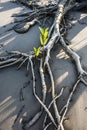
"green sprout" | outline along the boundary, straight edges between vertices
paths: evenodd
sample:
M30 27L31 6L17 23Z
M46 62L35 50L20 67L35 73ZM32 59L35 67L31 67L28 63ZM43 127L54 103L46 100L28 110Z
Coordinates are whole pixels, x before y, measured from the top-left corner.
M36 48L35 46L34 49L34 53L36 57L38 57L40 53L40 49L41 47Z
M46 28L44 29L40 27L39 28L41 34L40 35L40 42L42 46L45 46L48 40L48 35L49 31L48 33L49 29L50 28Z

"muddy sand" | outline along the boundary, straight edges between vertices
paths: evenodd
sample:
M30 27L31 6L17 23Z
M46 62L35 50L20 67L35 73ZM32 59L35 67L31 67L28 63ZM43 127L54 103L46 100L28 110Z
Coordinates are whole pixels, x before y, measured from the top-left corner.
M39 103L37 101L34 97L32 91L32 79L31 72L27 77L26 74L26 65L25 65L19 70L17 70L17 65L3 69L0 70L0 130L22 130L19 120L22 115L27 115L31 117L36 113L39 111L40 107ZM24 11L28 11L28 9L20 4L10 2L9 0L0 0L0 34L3 33L0 37L0 55L2 55L3 54L5 50L17 50L23 52L27 52L33 49L34 45L36 47L40 44L39 37L39 33L38 25L36 25L30 29L30 31L24 34L19 34L13 31L13 30L6 33L4 33L5 31L6 30L13 26L13 24L14 18L10 16L15 13L20 13ZM72 87L77 79L77 75L75 66L70 58L66 55L61 46L57 45L55 46L53 50L51 55L51 59L50 61L53 74L54 75L55 85L58 94L60 90L63 86L65 88L64 91L63 95L57 102L60 109L61 109L64 104L66 104L67 99ZM66 116L66 120L64 122L65 130L87 130L87 124L86 126L87 118L87 88L81 83L80 83L74 94L70 104L69 110ZM83 12L71 12L69 17L74 17L74 19L71 18L72 28L68 30L67 39L71 42L70 47L74 50L80 55L83 68L87 71L87 18L87 14ZM35 125L28 129L33 130L40 130L42 127L43 118L44 114L37 122ZM38 76L36 80L36 82L38 95L41 96L40 91L41 93L41 84ZM18 113L23 106L23 110L18 119L15 123L14 127L12 127ZM21 89L25 86L26 86L23 90L23 92L24 100L20 101L20 93ZM48 95L48 99L47 104L50 99L50 94L48 91L47 97ZM49 84L49 79L48 82L48 88L50 87ZM81 21L85 23L83 24L80 22L78 21ZM49 127L50 130L53 129Z

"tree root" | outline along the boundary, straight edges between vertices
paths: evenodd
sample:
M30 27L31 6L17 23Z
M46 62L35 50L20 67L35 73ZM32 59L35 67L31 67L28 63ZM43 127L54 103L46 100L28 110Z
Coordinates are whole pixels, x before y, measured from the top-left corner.
M43 105L45 103L46 100L47 87L46 87L45 78L44 77L43 67L42 66L43 66L43 60L42 59L40 60L40 76L41 76L41 82L42 82L42 94L43 94L43 99L42 99ZM24 124L23 128L27 129L26 128L28 128L33 125L41 116L43 112L43 107L42 106L40 112L38 112L32 119L31 121L29 121L29 123L27 123L26 125ZM30 59L30 62L33 68L33 63L32 60ZM34 81L34 77L33 77L33 82L36 82ZM32 70L33 72L32 73L34 73L34 70ZM34 95L36 95L34 94ZM33 74L34 75L34 74ZM34 83L33 84L34 84ZM35 92L34 93L35 93ZM27 122L27 121L26 122Z
M83 69L80 60L80 56L75 52L68 46L67 45L62 34L61 33L61 27L60 25L62 24L64 17L65 14L73 7L71 3L74 1L72 0L61 0L61 2L60 2L55 5L50 5L45 8L41 7L36 10L32 11L31 12L26 14L27 17L23 19L23 21L24 22L29 22L29 28L30 26L30 21L34 21L33 24L31 23L32 26L34 23L34 22L37 22L33 20L37 19L42 18L44 15L48 14L55 13L55 16L54 21L50 29L49 34L49 38L48 42L45 46L41 48L41 52L43 52L43 49L46 53L46 54L44 58L41 56L39 61L37 62L40 62L39 70L41 83L42 85L42 96L43 94L42 101L39 97L36 92L36 87L35 76L36 78L35 71L33 61L35 59L35 55L34 52L24 53L16 51L7 52L7 56L3 57L0 58L0 68L8 67L17 63L21 63L20 64L18 67L19 70L26 61L27 65L27 71L29 71L29 64L31 65L31 69L33 80L32 84L33 88L33 94L34 96L40 104L41 106L40 111L29 121L26 120L24 124L23 121L23 119L21 119L21 123L23 127L23 129L26 129L32 126L41 116L44 110L46 113L43 123L43 130L47 130L47 129L50 125L54 125L54 127L58 130L65 130L63 124L64 118L65 120L65 115L66 115L69 108L70 102L71 99L79 83L81 82L85 85L87 86L87 82L84 78L84 76L87 76L87 72ZM74 61L76 66L76 70L78 74L78 78L75 84L72 88L72 90L67 100L66 105L64 105L60 111L56 102L56 100L62 96L63 92L63 88L60 92L60 94L55 97L56 93L55 91L55 87L53 75L49 62L50 58L50 53L53 48L55 44L61 44L64 50ZM47 91L47 87L45 79L45 75L44 68L46 67L49 74L49 78L51 82L52 89L52 93L51 94L52 98L51 102L47 108L47 105L45 104L47 97L46 98ZM55 117L54 118L50 111L50 108L53 104L53 108L55 115ZM50 122L46 125L47 116L47 114L50 119ZM22 15L24 14L20 15L18 16L24 16ZM18 21L18 22L22 22L22 21ZM39 18L38 17L39 15Z
M47 66L50 77L52 86L52 99L54 99L55 95L55 87L54 82L53 75L51 71L51 69L49 63L47 63ZM53 100L53 104L56 120L57 118L57 122L59 125L60 121L60 115L57 107L56 100ZM61 124L61 130L64 130L62 123Z
M73 87L73 88L68 98L67 103L66 103L64 112L62 116L61 117L60 124L59 122L58 129L56 130L60 130L60 127L64 120L66 114L68 110L71 98L72 98L73 94L76 89L77 85L80 83L80 79L78 79Z
M51 102L48 107L48 109L50 109L54 102L55 99L55 101L61 96L62 96L64 89L65 88L62 88L59 94L59 95L56 96ZM46 126L45 126L47 118L47 113L44 119L43 126L44 130ZM51 122L51 124L52 124L52 123Z
M46 106L40 99L37 95L36 93L35 82L35 78L34 69L33 65L32 58L29 58L31 66L32 73L33 79L33 93L35 97L41 105L45 110L50 118L55 127L57 127L56 123L55 123L54 119Z

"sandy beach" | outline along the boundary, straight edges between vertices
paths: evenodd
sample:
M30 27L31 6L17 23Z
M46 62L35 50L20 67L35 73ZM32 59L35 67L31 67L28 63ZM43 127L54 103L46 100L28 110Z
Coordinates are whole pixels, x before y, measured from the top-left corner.
M24 115L26 116L26 115L30 118L36 113L39 111L40 107L39 103L38 103L33 94L32 89L32 77L31 72L27 77L26 72L26 65L25 65L19 70L17 70L17 65L14 66L5 68L0 70L0 130L22 130L21 125L19 122L20 118ZM39 37L40 33L38 28L39 26L37 25L33 26L27 33L23 34L19 34L12 30L8 32L4 32L8 29L11 28L14 24L14 17L10 17L14 14L23 13L23 11L27 11L30 10L26 7L20 4L11 2L10 0L0 0L0 53L1 57L4 54L5 50L12 51L28 52L34 49L33 48L33 47L37 47L40 43ZM64 91L63 96L58 99L57 103L60 109L61 109L64 104L66 104L66 102L72 87L77 79L77 75L75 66L72 61L64 51L60 45L56 45L53 49L51 54L51 58L50 62L54 78L56 90L57 93L59 93L61 88L64 87ZM66 116L64 123L65 130L87 130L87 124L86 126L87 118L87 87L81 83L80 83L74 94L70 104L69 110ZM68 30L67 38L71 43L69 46L79 54L81 58L81 62L83 67L86 72L87 70L87 13L81 12L75 12L71 11L69 15L71 16L69 17L74 17L74 19L71 18L70 23L71 21L72 27L72 28ZM43 121L44 113L41 118L38 120L36 124L29 128L31 130L41 130ZM39 75L37 71L37 77L36 81L37 91L38 94L41 98L41 85ZM21 108L23 108L23 109L17 121L16 121L14 127L13 124L17 115ZM48 91L47 95L48 99L47 103L48 103L50 99L50 95L49 88L50 86L49 82L49 78L48 80ZM24 100L20 101L20 92L23 87L24 87L23 92ZM52 126L51 128L50 126L48 130L52 130ZM84 24L80 23L84 21Z

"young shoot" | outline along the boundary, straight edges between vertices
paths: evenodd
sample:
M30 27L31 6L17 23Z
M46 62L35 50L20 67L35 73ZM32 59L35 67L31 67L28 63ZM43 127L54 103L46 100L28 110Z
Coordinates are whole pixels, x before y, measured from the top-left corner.
M45 46L48 40L48 38L49 28L42 29L44 28L39 27L40 33L40 42L42 46Z
M41 47L36 48L35 46L34 49L34 53L36 57L38 57L40 53L40 49Z

